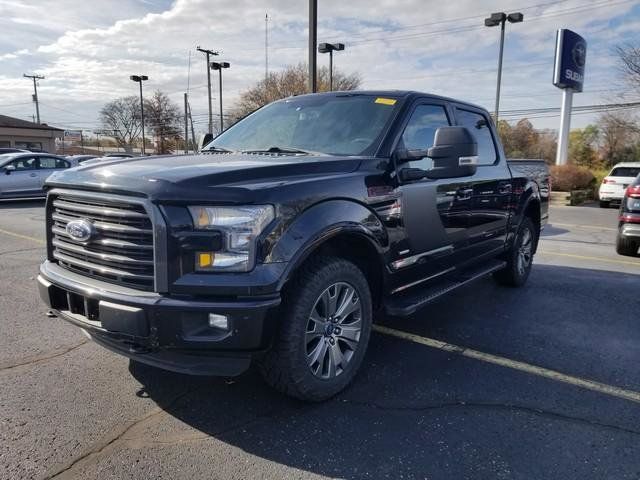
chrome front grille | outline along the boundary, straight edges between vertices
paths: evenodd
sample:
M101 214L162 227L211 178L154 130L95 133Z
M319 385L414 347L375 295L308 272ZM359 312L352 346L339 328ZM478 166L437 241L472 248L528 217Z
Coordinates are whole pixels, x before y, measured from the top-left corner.
M142 204L128 202L124 199L113 200L99 197L63 193L50 197L49 219L52 256L60 266L71 271L109 282L145 290L154 290L154 267L153 226L149 215ZM75 241L66 231L67 222L80 219L89 220L95 229L95 234L86 242Z

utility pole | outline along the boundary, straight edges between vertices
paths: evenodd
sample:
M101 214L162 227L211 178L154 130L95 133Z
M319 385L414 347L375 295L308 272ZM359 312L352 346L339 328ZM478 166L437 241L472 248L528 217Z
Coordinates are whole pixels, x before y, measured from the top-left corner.
M317 59L316 54L317 32L317 7L318 5L317 0L309 0L309 41L308 46L309 70L308 89L311 94L317 92Z
M197 46L197 50L203 53L205 53L206 57L207 81L208 91L208 98L209 116L208 127L209 133L213 134L213 125L212 102L211 84L210 65L210 56L215 56L219 55L219 52L206 49Z
M184 134L185 142L185 154L188 154L189 150L188 143L188 94L184 92L184 120L185 136Z
M35 104L36 109L37 123L40 124L39 101L38 102L37 87L37 80L41 80L45 78L44 76L40 76L35 74L31 75L23 74L23 77L27 78L31 78L33 81L34 89L33 100Z
M268 13L266 13L265 16L265 86L268 79Z

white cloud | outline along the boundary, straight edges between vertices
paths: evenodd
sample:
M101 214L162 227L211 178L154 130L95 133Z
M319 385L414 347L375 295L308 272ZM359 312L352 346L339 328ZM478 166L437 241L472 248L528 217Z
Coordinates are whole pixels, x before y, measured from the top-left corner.
M191 52L191 96L193 109L203 127L206 108L206 80L203 55L195 51L196 45L223 50L222 58L232 63L232 68L224 72L225 104L229 105L242 91L264 75L264 13L270 16L270 67L275 70L287 64L306 61L307 2L303 0L272 0L257 2L250 0L176 0L173 4L124 0L84 2L77 0L41 0L29 3L4 1L0 7L0 16L9 20L0 48L3 74L0 78L0 105L30 100L32 85L22 78L23 71L37 71L47 78L40 82L43 119L53 123L91 127L96 124L99 107L111 98L137 93L135 86L128 78L130 74L143 73L150 77L144 88L168 91L179 104L187 83L188 61ZM608 84L615 60L610 54L614 45L637 38L640 12L633 2L612 1L614 8L593 8L608 2L595 0L589 4L576 0L538 2L539 7L523 5L523 0L499 1L460 0L453 2L413 0L323 0L320 4L319 40L343 40L348 48L334 57L337 69L361 72L366 88L418 89L474 101L489 107L493 105L498 30L483 27L482 20L491 11L524 9L525 22L508 26L502 104L505 109L557 106L560 92L550 84L555 30L561 26L574 28L589 39L587 89L575 103L600 103L600 93ZM23 105L2 112L23 117L31 114L31 106ZM538 122L541 126L555 126L556 118ZM320 55L319 65L328 60ZM589 120L583 116L577 122Z

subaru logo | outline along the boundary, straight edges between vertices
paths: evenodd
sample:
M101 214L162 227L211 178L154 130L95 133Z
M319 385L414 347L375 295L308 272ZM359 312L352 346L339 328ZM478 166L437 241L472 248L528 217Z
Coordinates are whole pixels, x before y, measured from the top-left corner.
M86 242L91 239L95 232L95 228L93 224L88 220L84 219L79 219L77 220L73 220L67 223L65 230L71 239L80 242Z
M572 58L576 66L580 68L584 68L586 61L586 44L583 42L577 42L574 46L571 53L572 54Z

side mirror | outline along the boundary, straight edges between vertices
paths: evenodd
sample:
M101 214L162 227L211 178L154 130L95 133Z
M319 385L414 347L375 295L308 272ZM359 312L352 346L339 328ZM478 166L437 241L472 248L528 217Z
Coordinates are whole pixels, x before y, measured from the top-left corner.
M435 179L442 178L451 178L469 176L473 175L477 170L478 159L477 154L477 144L472 134L466 127L458 126L440 127L436 131L433 147L429 148L426 155L433 160L433 168L426 173L426 177Z
M16 167L13 165L8 165L4 167L4 170L6 175L10 175L12 172L16 170Z
M199 150L202 150L204 146L205 146L211 142L214 138L214 135L211 133L206 133L203 137L201 143L199 147Z

